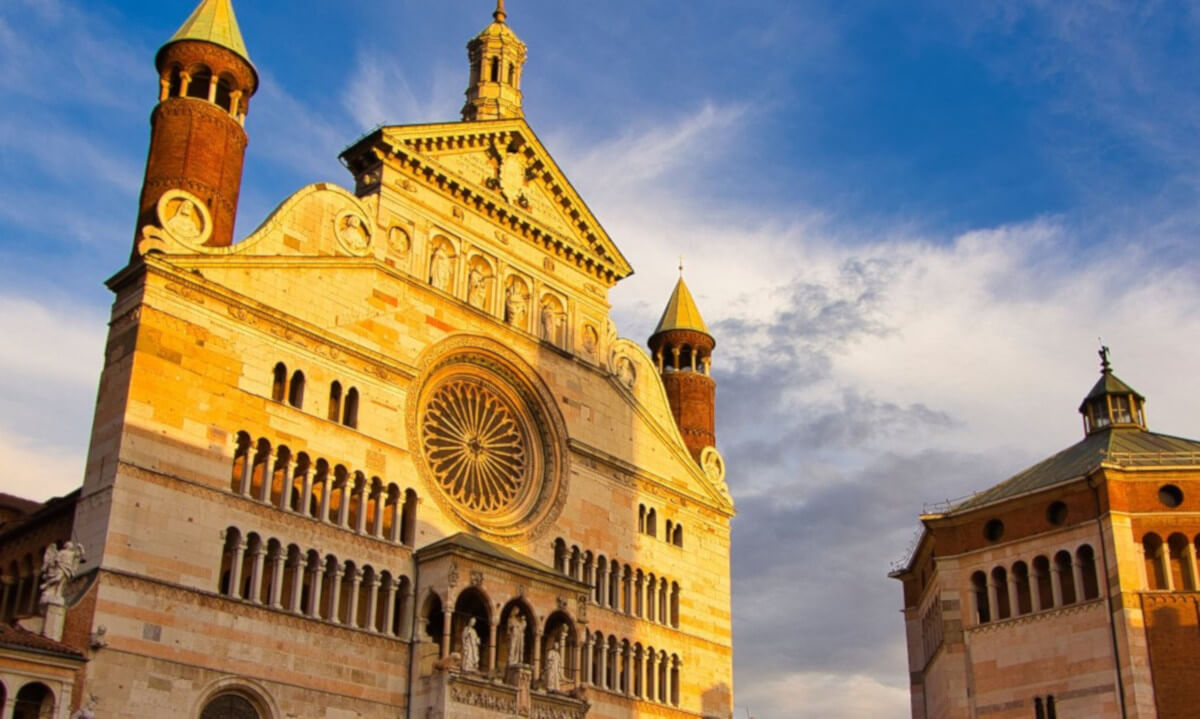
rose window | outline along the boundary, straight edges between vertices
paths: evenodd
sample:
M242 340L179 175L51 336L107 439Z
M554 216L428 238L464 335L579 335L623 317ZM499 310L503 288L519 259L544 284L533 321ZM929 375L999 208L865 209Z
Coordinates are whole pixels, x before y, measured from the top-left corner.
M433 477L447 497L462 508L475 513L492 514L505 512L521 500L527 483L529 458L526 430L517 413L507 400L483 383L473 379L457 379L440 386L428 400L422 424L422 449Z

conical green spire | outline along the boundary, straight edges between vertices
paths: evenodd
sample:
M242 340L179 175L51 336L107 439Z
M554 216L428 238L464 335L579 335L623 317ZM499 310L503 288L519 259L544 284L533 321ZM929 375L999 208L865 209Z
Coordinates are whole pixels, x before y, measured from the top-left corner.
M692 330L710 334L689 290L681 276L677 283L654 333L656 335L662 332L672 330Z
M191 40L208 42L230 50L250 63L250 58L238 25L231 0L203 0L174 35L167 44L185 40Z

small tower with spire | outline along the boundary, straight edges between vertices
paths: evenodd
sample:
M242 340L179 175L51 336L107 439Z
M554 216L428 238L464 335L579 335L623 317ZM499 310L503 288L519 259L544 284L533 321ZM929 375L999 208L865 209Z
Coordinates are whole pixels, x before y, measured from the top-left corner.
M470 78L462 113L463 121L474 121L521 118L523 114L520 86L524 64L527 57L527 47L508 26L504 0L498 0L492 23L467 44L470 67Z
M195 230L208 246L227 246L232 244L247 138L244 126L250 98L259 86L257 72L251 64L230 0L202 0L178 31L157 53L156 64L160 79L159 102L151 116L151 137L137 225L138 237L145 225L161 222L158 205L166 192L179 191L181 197L194 198L204 205L212 227L195 224ZM184 213L194 211L189 203Z
M1110 351L1107 346L1102 346L1099 351L1101 362L1101 376L1080 405L1079 410L1083 417L1085 434L1089 435L1112 428L1132 428L1147 430L1144 408L1145 398L1113 374L1109 357Z
M711 363L715 340L709 332L682 275L681 265L680 276L659 322L648 343L657 366L677 425L693 457L698 461L704 447L715 446L715 383L711 375Z

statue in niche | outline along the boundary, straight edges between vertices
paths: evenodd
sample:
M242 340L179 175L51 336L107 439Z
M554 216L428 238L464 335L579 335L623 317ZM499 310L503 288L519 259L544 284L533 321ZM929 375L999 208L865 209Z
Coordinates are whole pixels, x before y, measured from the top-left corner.
M505 292L505 321L509 324L524 329L528 307L528 295L521 280L514 277L509 282Z
M88 699L81 708L71 715L71 719L96 719L95 710L99 700L95 694L90 694Z
M632 360L623 355L618 358L616 365L618 378L627 388L632 389L636 379L636 372Z
M55 542L48 546L44 555L41 573L42 580L40 586L41 593L39 603L43 606L64 606L63 594L66 584L74 577L84 557L84 551L81 544L68 540L60 548Z
M193 240L203 235L203 218L192 201L186 198L181 198L178 203L174 212L166 222L166 229L172 234L178 238L186 240Z
M452 291L453 272L452 259L449 252L444 244L437 244L431 257L429 282L435 287L447 292Z
M564 676L563 666L565 626L559 629L546 654L544 676L545 687L548 692L560 692Z
M389 230L388 241L391 252L402 258L407 258L411 245L408 235L401 227L393 227Z
M512 665L524 663L524 648L526 621L522 613L514 611L509 620L508 627L508 651L507 664Z
M542 304L540 321L541 319L542 338L557 345L562 345L561 334L561 330L564 319L564 313L560 312L555 301L551 298L547 298Z
M461 635L462 649L462 662L461 667L463 672L478 672L480 657L480 638L474 627L476 621L476 617L469 617Z
M369 234L361 218L353 213L344 217L337 228L339 238L346 246L355 250L361 250L369 246Z
M472 265L468 275L468 301L472 306L482 309L487 309L491 277L487 272L487 266L481 262Z
M598 353L599 341L598 331L592 325L588 325L584 327L583 336L583 349L588 358L595 359Z

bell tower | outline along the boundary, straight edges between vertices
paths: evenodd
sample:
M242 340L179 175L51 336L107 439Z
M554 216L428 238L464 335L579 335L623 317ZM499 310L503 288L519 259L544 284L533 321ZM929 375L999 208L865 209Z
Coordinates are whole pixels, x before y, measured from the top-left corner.
M715 341L709 332L683 279L681 274L655 331L648 343L657 366L676 422L685 441L694 458L699 461L701 451L706 447L715 445L715 383L711 376L711 360Z
M494 21L467 45L470 68L470 80L462 113L463 121L475 121L519 118L523 117L522 96L520 89L523 67L527 57L527 47L507 25L504 0L498 0L497 8L493 15Z
M247 138L244 125L250 99L258 87L258 75L248 56L230 0L203 0L170 40L157 52L156 65L160 80L159 102L151 116L151 139L140 201L137 238L145 225L158 225L182 240L218 247L232 244Z

